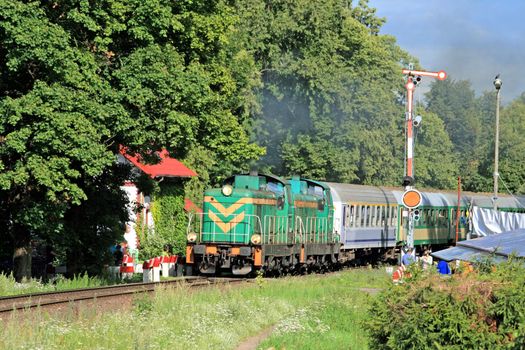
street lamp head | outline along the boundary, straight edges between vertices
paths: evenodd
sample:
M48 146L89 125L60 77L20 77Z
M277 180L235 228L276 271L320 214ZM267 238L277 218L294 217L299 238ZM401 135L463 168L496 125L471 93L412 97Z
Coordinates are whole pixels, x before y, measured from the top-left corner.
M500 90L500 89L502 85L502 82L500 78L499 80L499 73L494 80L493 83L496 89L496 90Z

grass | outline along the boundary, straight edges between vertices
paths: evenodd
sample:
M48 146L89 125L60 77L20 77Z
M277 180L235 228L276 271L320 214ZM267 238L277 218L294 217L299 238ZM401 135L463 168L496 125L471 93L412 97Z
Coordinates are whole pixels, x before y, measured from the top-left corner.
M295 313L279 321L271 335L259 345L258 349L368 349L367 340L361 327L361 322L365 316L367 307L372 296L363 290L374 291L388 286L388 281L383 270L353 270L336 275L325 281L320 276L318 288L312 288L305 284L301 289L308 292L304 293L298 292L297 298L289 298L299 304Z
M153 296L137 296L132 310L119 312L101 313L92 308L73 311L60 319L54 319L42 313L29 317L16 316L15 322L6 322L0 333L0 349L216 349L235 349L243 340L274 326L274 331L258 348L267 349L367 349L366 338L360 325L371 296L360 288L383 288L388 285L387 275L381 270L360 269L341 272L327 276L312 275L304 277L273 279L258 278L255 283L239 288L235 286L201 290L190 290L187 285L163 290Z
M77 276L71 279L67 279L63 277L59 277L54 280L53 283L44 283L39 280L35 279L28 280L23 283L17 283L12 275L8 275L0 274L0 296L9 296L23 294L29 294L43 292L63 291L64 290L85 288L103 286L123 282L119 280L117 281L107 278L91 277L86 274Z

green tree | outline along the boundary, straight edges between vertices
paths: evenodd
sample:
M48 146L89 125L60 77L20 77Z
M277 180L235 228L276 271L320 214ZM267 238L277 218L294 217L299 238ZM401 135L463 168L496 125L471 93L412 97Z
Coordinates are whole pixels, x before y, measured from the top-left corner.
M437 114L445 124L445 128L453 144L459 163L459 174L463 180L464 189L474 191L484 190L484 181L479 172L483 166L481 160L485 158L486 152L486 141L487 125L484 120L487 116L483 111L487 107L481 100L477 99L469 81L456 81L450 78L443 81L436 81L431 86L431 90L426 94L428 111Z
M458 170L458 166L456 156L453 145L445 129L444 122L436 115L430 112L422 113L423 121L419 127L415 128L414 146L415 168L415 176L418 186L440 189L450 189L456 186Z
M443 81L435 81L431 86L431 90L426 94L427 102L427 109L431 112L438 114L444 122L446 129L449 134L457 152L462 153L470 153L475 145L479 142L476 138L480 135L481 123L476 107L475 93L469 81L455 81L450 77Z
M509 191L514 194L521 194L525 193L525 159L522 152L525 148L525 93L524 93L501 111L500 128L499 166L500 180L499 190L502 193ZM490 150L493 152L494 147ZM493 159L489 156L488 159Z
M256 129L258 142L267 148L267 154L260 163L272 165L275 172L285 175L300 172L320 179L369 183L397 183L402 174L402 128L403 110L399 98L402 85L399 62L408 60L408 56L398 48L392 37L377 35L383 19L377 18L374 9L369 8L366 1L360 1L354 8L349 1L298 1L280 0L276 1L239 1L235 4L241 19L238 35L239 39L254 56L260 71L263 85L259 90L261 108Z
M181 1L170 3L154 0L91 2L83 0L59 0L52 2L0 0L0 41L2 48L0 55L0 111L4 117L0 122L0 210L2 214L0 234L10 242L17 258L16 276L18 280L29 275L30 240L39 236L54 242L60 237L64 238L72 219L87 221L97 215L78 209L104 186L99 180L114 181L115 177L102 175L113 167L120 143L147 158L163 146L180 158L198 146L206 150L219 166L210 169L211 175L223 174L262 154L263 150L250 141L248 133L252 85L257 84L253 59L232 40L236 16L223 1ZM122 219L119 211L110 215L113 224L106 222L113 236ZM94 237L108 232L91 224L85 234ZM78 242L70 248L68 252L78 251ZM113 207L108 205L103 208L111 213ZM105 188L116 190L111 184L106 183Z

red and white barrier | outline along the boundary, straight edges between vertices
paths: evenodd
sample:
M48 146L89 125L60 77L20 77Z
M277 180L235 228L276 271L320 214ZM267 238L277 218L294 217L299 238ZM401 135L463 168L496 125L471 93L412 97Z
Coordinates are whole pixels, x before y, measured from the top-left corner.
M176 268L177 258L179 257L175 256L164 256L161 258L162 276L163 277L175 277L177 273Z
M170 259L170 257L168 256L163 256L159 259L161 259L161 267L162 277L169 277Z
M405 272L405 267L406 266L402 265L398 267L396 271L393 272L392 277L393 283L397 284L398 283L402 282Z
M134 272L134 264L133 257L126 254L126 255L123 256L123 260L120 269L121 276L123 279L132 277Z
M161 269L160 264L161 258L157 257L148 260L144 262L143 267L143 282L160 282L160 271Z

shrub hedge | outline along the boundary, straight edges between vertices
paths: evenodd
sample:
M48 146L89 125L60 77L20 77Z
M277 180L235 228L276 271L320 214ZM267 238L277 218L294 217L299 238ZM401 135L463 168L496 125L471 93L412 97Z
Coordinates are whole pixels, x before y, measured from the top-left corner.
M372 349L525 349L525 269L523 261L512 258L505 262L497 265L484 261L477 265L474 271L467 274L461 272L451 276L442 276L433 271L424 273L418 266L411 267L412 276L399 285L393 285L379 294L372 302L364 326L369 335L369 344Z

